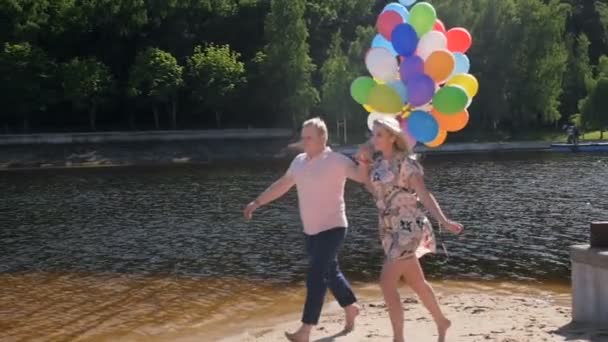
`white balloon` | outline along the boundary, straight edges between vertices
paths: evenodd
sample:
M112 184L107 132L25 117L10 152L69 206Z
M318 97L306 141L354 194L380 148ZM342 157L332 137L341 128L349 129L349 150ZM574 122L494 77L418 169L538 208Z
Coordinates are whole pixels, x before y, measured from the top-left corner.
M388 82L395 80L398 74L398 65L397 60L389 50L382 48L371 48L366 55L365 60L366 66L371 75L376 79Z
M367 123L368 127L368 128L371 132L373 130L373 126L375 121L384 117L390 117L395 118L396 116L396 114L387 114L375 112L373 112L368 115Z
M437 31L430 31L421 37L418 46L417 53L424 61L435 51L447 49L447 39L445 35L441 32Z

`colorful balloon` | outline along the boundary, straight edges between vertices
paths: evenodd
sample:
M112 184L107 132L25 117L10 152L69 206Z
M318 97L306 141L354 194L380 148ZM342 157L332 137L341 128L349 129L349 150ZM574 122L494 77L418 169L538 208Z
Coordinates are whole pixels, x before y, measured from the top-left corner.
M370 92L368 99L368 104L377 111L381 113L388 113L393 114L401 111L403 104L400 96L395 89L389 86L390 85L381 84L373 87Z
M458 86L444 86L434 95L433 100L433 105L437 111L446 114L455 114L464 110L469 100L469 99L464 89Z
M373 48L368 51L365 58L365 62L368 70L375 80L376 79L387 82L396 79L398 72L398 66L397 61L391 53L391 52L383 48Z
M469 121L469 114L467 110L451 115L448 115L438 112L435 108L431 113L438 123L441 130L444 130L448 132L456 132L461 130L466 127Z
M439 123L440 127L437 137L432 141L425 144L428 147L434 148L438 147L444 143L447 137L447 131L441 129L441 125Z
M386 5L383 10L382 12L391 11L391 10L396 12L401 15L402 19L403 17L403 22L407 21L409 17L409 12L404 6L404 5L396 3L389 3L391 4Z
M470 34L467 30L463 28L457 27L458 28L453 28L448 31L446 35L448 40L448 49L453 52L457 52L466 53L472 44L472 38Z
M447 40L446 36L442 33L437 31L430 31L421 38L417 48L417 55L426 60L434 51L443 50L447 49Z
M365 76L359 77L352 82L350 90L352 96L354 100L360 104L367 104L369 94L371 90L376 84L376 83L372 78Z
M396 91L399 95L403 103L408 103L409 101L408 93L407 88L403 82L399 80L397 80L387 84Z
M421 142L426 143L433 141L436 138L439 131L439 126L435 118L430 114L426 112L422 111L413 111L407 120L408 122L408 129L414 139Z
M393 45L390 41L386 40L381 34L377 34L372 41L371 46L373 48L384 48L388 50L394 57L398 56L398 53L394 50Z
M412 149L414 148L417 142L415 138L414 138L409 130L409 127L408 120L402 120L401 122L401 126L402 132L405 138L407 145Z
M416 107L424 105L431 101L435 92L435 83L432 78L425 74L417 74L410 78L406 83L408 91L410 106Z
M404 23L396 26L392 33L392 45L394 49L399 55L407 57L413 55L418 45L418 39L417 34L413 27L410 24Z
M446 32L446 28L443 22L439 19L437 19L433 28L433 30L438 31L445 34Z
M412 7L410 13L409 22L415 29L419 37L421 37L428 32L431 31L435 23L437 17L436 12L433 6L427 2L421 2Z
M470 62L468 57L464 54L457 52L453 54L455 59L455 66L453 74L451 76L458 74L464 74L469 73L470 69Z
M367 121L368 128L371 132L373 130L373 126L375 121L381 119L385 117L395 117L395 115L379 113L375 112L371 112L368 116Z
M428 58L425 63L425 68L424 72L432 78L435 82L439 84L445 82L452 73L454 68L455 62L454 56L449 51L445 50L440 50L432 53Z
M399 0L400 3L404 6L408 6L408 7L412 5L417 1L415 0Z
M401 81L405 83L412 77L415 75L422 74L424 73L424 61L420 57L416 56L410 56L412 57L405 58L400 67L400 73Z
M369 113L376 111L370 106L366 104L365 104L363 105L362 105L365 110Z
M390 10L381 13L378 18L376 23L377 31L386 39L390 41L392 40L391 35L396 26L404 22L403 17L399 13L392 10Z
M447 85L457 85L462 87L465 91L470 99L476 95L477 95L479 88L479 84L477 80L473 75L467 74L459 74L450 78L446 84Z

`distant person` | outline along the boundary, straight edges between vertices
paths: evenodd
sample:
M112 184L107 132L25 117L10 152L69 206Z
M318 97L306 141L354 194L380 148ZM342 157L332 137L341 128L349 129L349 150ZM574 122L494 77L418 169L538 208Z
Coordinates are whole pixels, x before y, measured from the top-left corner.
M246 206L244 213L245 219L251 219L255 210L281 197L296 184L300 214L304 229L306 250L310 267L306 281L307 293L300 328L294 333L285 333L289 341L308 342L312 327L318 324L327 289L329 288L345 312L345 333L352 331L355 325L355 319L359 313L356 297L349 283L339 267L338 254L346 235L348 223L345 213L344 188L347 178L363 183L365 175L355 162L344 155L333 151L327 146L328 134L326 124L319 117L304 122L301 134L301 142L291 147L302 148L304 152L295 157L286 173L253 201Z
M578 145L579 141L580 132L577 127L573 124L569 124L565 126L565 128L567 136L567 143L569 144Z
M404 342L404 313L398 290L399 280L404 277L409 286L414 290L431 314L437 326L440 342L445 340L446 333L451 324L442 311L431 286L426 280L418 259L428 253L435 252L436 244L432 226L419 205L419 201L441 225L453 233L460 233L463 229L461 224L451 221L445 216L433 196L425 186L422 166L413 158L412 147L407 142L396 119L387 117L374 121L372 143L377 153L374 157L369 150L361 150L359 154L360 165L367 165L368 187L372 189L379 215L379 235L386 256L381 275L380 284L388 309L393 331L394 342Z

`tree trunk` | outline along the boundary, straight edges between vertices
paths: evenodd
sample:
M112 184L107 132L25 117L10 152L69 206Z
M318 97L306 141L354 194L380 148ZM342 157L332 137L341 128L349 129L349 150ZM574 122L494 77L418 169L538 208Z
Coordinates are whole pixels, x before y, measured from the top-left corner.
M171 112L172 122L172 129L175 130L177 129L177 98L175 97L173 97L170 104L171 108L170 107Z
M296 132L298 131L298 127L297 118L295 113L292 113L292 127L295 133Z
M28 133L29 131L30 126L29 123L29 114L24 114L23 119L23 129L24 133Z
M97 106L94 102L90 107L89 112L89 120L90 128L92 131L96 131L96 114Z
M216 125L218 129L221 128L221 115L219 111L216 111L215 114L216 121Z
M153 106L153 112L155 128L157 131L159 128L159 117L158 108L157 106Z

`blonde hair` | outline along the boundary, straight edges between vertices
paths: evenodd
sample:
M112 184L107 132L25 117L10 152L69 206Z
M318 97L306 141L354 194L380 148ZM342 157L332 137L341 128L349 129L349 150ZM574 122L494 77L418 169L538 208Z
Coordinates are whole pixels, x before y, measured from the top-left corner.
M320 117L316 117L307 120L302 124L302 128L307 127L312 127L316 128L322 138L326 141L327 141L328 137L328 130L326 124L323 119L319 118Z

